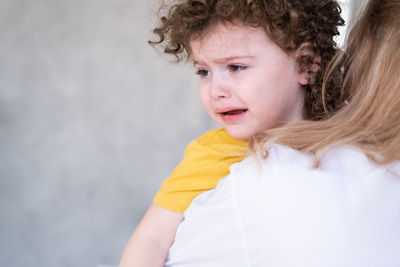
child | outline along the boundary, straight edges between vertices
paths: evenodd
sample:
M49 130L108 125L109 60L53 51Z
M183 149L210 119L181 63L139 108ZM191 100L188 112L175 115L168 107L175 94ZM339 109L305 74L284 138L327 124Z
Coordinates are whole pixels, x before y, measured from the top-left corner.
M374 267L382 266L391 267L400 266L400 79L398 72L400 65L400 0L370 0L365 11L351 32L345 54L338 56L329 69L345 69L343 94L348 104L327 120L315 122L303 121L289 124L257 134L257 141L251 145L256 157L250 157L232 167L230 175L219 183L216 189L204 193L195 198L185 213L185 219L180 225L173 245L170 250L166 266L302 266L312 267L329 266Z
M340 9L336 1L302 1L292 0L270 1L180 1L170 8L167 16L161 19L161 26L153 31L160 36L160 41L152 44L163 44L165 52L174 55L179 59L188 59L194 62L197 73L201 77L200 89L202 101L207 111L225 130L208 133L190 145L181 164L175 171L172 177L164 183L155 200L129 242L121 262L121 266L162 266L174 237L176 228L183 218L181 213L187 208L193 198L200 193L215 187L219 179L226 175L230 164L241 160L246 142L234 139L248 140L255 134L264 130L304 118L318 120L323 118L340 107L339 90L341 81L340 72L335 72L336 76L330 82L324 97L327 104L322 106L321 84L323 72L336 50L333 36L338 34L337 27L344 24L340 16ZM215 149L219 145L223 149Z

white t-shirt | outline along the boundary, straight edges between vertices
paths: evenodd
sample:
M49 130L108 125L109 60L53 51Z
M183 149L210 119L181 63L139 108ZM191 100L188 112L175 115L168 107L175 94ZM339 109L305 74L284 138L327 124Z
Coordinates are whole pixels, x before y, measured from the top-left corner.
M234 267L257 266L278 267L346 267L400 267L400 161L387 166L381 167L371 163L363 153L348 147L332 148L324 154L319 168L312 169L313 159L311 155L305 154L281 145L272 145L268 160L257 160L251 157L231 166L230 176L221 180L216 189L204 193L198 196L184 214L184 220L179 227L165 266L217 267L221 266Z

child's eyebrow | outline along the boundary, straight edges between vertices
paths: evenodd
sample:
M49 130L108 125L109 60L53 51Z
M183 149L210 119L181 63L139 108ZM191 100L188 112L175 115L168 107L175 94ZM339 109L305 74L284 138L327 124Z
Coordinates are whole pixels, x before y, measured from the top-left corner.
M213 59L212 61L215 63L219 64L224 63L230 61L241 59L252 59L256 58L253 56L249 56L250 55L246 56L232 56L221 58ZM194 65L198 65L196 64L202 65L203 63L202 61L194 59Z

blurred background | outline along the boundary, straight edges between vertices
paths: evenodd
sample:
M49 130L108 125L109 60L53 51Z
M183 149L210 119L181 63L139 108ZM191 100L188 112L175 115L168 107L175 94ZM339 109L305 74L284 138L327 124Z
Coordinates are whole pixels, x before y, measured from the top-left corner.
M162 182L179 162L188 143L209 129L217 127L208 117L199 100L198 81L190 64L173 64L173 58L162 55L147 44L147 40L155 37L150 32L157 21L155 15L159 0L142 1L138 0L0 0L0 245L0 266L47 266L68 267L117 265L125 245Z

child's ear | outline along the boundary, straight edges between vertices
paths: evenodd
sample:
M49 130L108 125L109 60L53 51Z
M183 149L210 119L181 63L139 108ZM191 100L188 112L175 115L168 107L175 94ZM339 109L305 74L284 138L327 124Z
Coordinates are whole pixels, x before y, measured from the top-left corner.
M315 74L320 70L320 63L321 59L320 56L315 53L310 43L308 42L303 42L300 46L295 52L294 57L297 63L298 67L298 73L299 71L298 78L300 85L305 85L313 83L314 78Z

